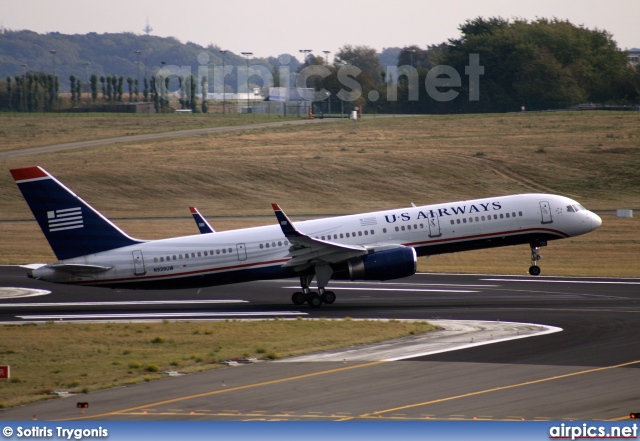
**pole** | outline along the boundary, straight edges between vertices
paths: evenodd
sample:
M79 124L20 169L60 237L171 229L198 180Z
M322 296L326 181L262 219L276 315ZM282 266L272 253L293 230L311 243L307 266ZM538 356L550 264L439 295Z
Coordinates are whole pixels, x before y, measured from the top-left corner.
M226 77L225 68L225 54L229 51L225 50L221 50L219 51L222 56L223 66L222 80L223 96L223 116L227 115L226 114L226 100L225 81Z
M137 60L137 84L136 90L139 90L140 84L140 80L139 75L140 71L139 66L139 58L141 54L141 50L137 50L133 52L136 56ZM136 101L139 101L139 95L136 91Z
M241 52L243 53L241 54L246 56L247 70L247 113L251 109L249 101L249 96L250 98L249 91L249 56L254 54L251 52Z

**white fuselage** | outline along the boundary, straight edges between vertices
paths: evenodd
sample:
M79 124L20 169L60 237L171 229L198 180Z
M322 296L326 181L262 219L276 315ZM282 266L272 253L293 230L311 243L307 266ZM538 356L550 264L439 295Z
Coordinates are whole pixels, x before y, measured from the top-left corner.
M300 232L317 239L338 244L366 246L373 249L394 246L413 247L419 256L526 243L530 244L580 235L595 230L601 223L600 218L568 197L546 194L523 194L399 209L296 222L295 226ZM84 274L54 270L47 266L34 270L31 276L55 282L113 286L169 288L174 287L205 286L261 279L299 276L294 270L282 266L291 259L290 244L279 225L276 225L150 241L103 252L65 260L60 263L68 264L108 266L113 269L97 274Z

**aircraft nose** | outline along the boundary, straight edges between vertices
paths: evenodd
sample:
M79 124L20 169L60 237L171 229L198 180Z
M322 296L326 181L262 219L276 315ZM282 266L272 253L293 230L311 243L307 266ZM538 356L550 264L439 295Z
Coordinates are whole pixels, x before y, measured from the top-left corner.
M596 214L592 212L590 217L591 221L592 230L594 230L598 228L602 225L602 219Z

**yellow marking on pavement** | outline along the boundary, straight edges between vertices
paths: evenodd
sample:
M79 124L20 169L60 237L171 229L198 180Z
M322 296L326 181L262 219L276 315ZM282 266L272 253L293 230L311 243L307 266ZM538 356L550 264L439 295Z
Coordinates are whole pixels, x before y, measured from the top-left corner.
M331 369L312 373L304 374L256 383L233 387L226 387L222 389L190 395L175 398L142 405L105 413L93 415L88 415L78 418L61 419L60 421L90 419L100 418L106 416L132 412L138 410L150 410L152 406L156 407L191 399L204 397L231 392L276 384L319 376L328 374L378 365L387 362L383 361L376 361L367 363Z
M556 376L509 385L457 395L455 396L443 398L387 409L361 415L361 417L366 417L372 415L379 415L383 413L395 412L400 410L419 407L469 397L525 386L562 379L574 376L624 367L640 363L640 359L635 361L629 362L616 365L590 369Z

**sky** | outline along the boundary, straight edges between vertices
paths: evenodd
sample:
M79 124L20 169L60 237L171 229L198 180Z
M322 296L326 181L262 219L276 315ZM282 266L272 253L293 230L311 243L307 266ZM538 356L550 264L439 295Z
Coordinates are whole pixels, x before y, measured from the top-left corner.
M324 0L320 1L280 0L110 0L106 1L68 0L0 0L0 26L13 30L28 29L39 33L56 32L71 34L132 32L141 35L148 19L154 35L164 37L172 36L183 42L191 41L203 46L213 44L236 53L253 52L257 57L276 56L285 52L301 58L300 49L311 49L316 56L327 50L333 54L346 44L371 46L379 52L385 47L417 45L424 48L460 36L459 25L478 16L534 19L539 17L567 19L574 24L609 31L621 49L640 48L640 0L456 0L452 1L414 0Z

